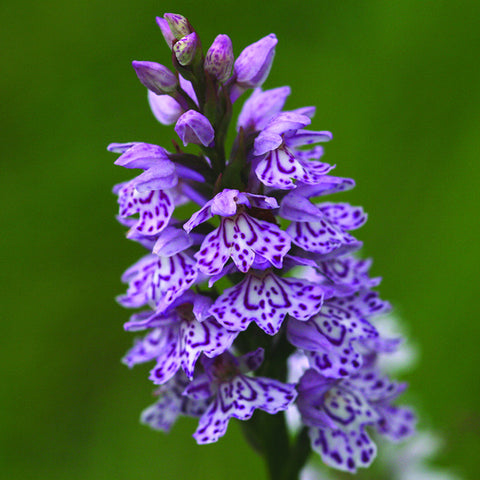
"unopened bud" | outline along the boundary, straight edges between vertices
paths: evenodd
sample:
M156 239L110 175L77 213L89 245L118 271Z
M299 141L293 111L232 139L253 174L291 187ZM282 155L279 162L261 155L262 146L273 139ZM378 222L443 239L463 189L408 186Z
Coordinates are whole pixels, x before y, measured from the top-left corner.
M234 60L232 44L230 38L226 35L221 34L217 36L206 54L204 66L206 72L217 78L220 81L224 82L230 77Z
M189 35L193 30L190 25L187 19L181 15L169 13L165 13L164 16L165 19L168 23L170 27L171 31L175 38L179 40L185 36Z
M195 56L196 51L198 44L198 35L194 32L177 41L173 46L173 50L178 61L182 66L186 66L191 64Z
M262 85L266 79L270 71L275 52L275 47L277 43L277 39L274 34L270 34L249 46L245 48L235 62L234 69L237 77L236 82L243 87L252 88L257 87Z
M175 131L179 136L185 146L190 143L207 146L213 141L215 133L213 128L208 119L200 113L194 110L189 110L180 116L175 127Z

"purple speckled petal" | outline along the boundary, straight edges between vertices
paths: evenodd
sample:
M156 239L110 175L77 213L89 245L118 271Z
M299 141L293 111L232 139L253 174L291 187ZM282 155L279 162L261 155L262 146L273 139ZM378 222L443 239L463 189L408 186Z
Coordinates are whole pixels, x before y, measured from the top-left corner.
M250 274L240 283L224 291L211 307L210 312L225 327L232 330L245 330L253 320L269 335L273 335L278 332L284 319L287 314L304 321L320 310L323 299L323 288L307 281L291 278L281 278L270 272L263 274Z
M347 285L351 287L355 291L362 289L368 289L377 286L381 280L379 277L371 278L367 275L372 263L371 259L358 259L349 255L349 257L335 258L325 261L319 262L318 267L319 272L336 284Z
M376 329L364 319L356 317L347 307L339 305L332 299L325 302L320 312L312 317L306 322L300 322L294 319L289 320L287 333L289 341L294 345L304 350L311 366L327 377L343 378L353 374L362 366L362 350L356 348L356 340L378 336Z
M344 230L353 230L362 226L367 220L367 214L364 212L362 207L354 207L347 203L337 203L326 202L318 205L318 207L321 211L331 222Z
M184 110L176 100L169 95L158 95L149 90L148 91L148 99L150 107L156 119L163 125L173 125L184 112Z
M261 86L268 76L274 57L277 40L275 34L270 34L245 48L240 54L234 64L234 69L237 83L244 87L251 88Z
M156 430L168 432L175 422L179 415L185 415L197 417L201 416L205 411L208 405L207 401L203 399L192 399L183 397L183 392L188 384L188 381L184 375L179 373L166 383L159 387L155 394L159 396L157 402L144 410L141 415L141 423L145 424Z
M287 98L291 92L290 87L286 86L264 91L259 88L255 89L251 96L247 99L238 118L237 129L243 128L247 131L258 131L263 130L273 116L281 111Z
M296 394L295 387L269 378L259 377L253 378L239 375L230 381L219 385L217 396L212 404L200 419L198 428L193 436L199 444L213 443L226 433L229 419L233 417L242 420L248 420L256 409L260 409L272 414L285 410L295 400Z
M164 350L168 347L169 342L172 338L168 333L169 329L159 328L155 328L148 333L147 335L140 339L136 339L133 346L126 354L121 361L131 368L136 364L148 362L156 358Z
M392 380L386 375L373 368L369 369L365 369L348 379L345 379L343 383L346 387L359 392L370 402L378 404L385 404L393 400L405 390L407 386L406 383L400 383Z
M151 280L158 258L154 255L148 255L143 257L133 265L126 270L122 276L122 282L130 284L126 294L121 296L117 297L117 301L123 306L127 308L138 308L146 305L149 301L149 287Z
M385 436L392 442L401 442L415 433L415 427L417 419L412 409L407 407L388 405L377 406L377 410L381 418L376 424L376 428L379 433Z
M168 224L175 208L174 197L172 190L152 190L140 193L133 186L130 181L116 187L114 192L118 194L119 214L122 217L128 217L137 213L139 214L139 218L136 224L132 227L140 233L144 235L155 235L162 231Z
M206 400L211 399L214 394L214 385L212 385L210 376L205 373L201 373L193 379L185 389L183 395L190 398L198 400Z
M287 233L292 237L292 242L307 251L325 255L339 249L357 249L360 243L353 237L332 223L326 218L316 222L292 222L287 229Z
M170 256L146 255L126 271L122 277L122 282L130 284L126 294L117 298L118 302L128 308L137 308L149 304L160 312L164 310L194 283L197 277L197 270L194 262L187 253L180 252Z
M255 172L259 180L265 185L275 188L286 190L295 188L294 180L307 184L317 184L333 167L326 163L310 161L299 161L292 152L285 145L270 152L258 162Z
M181 366L181 344L179 336L179 325L172 325L170 328L165 328L163 334L166 338L163 348L157 353L156 360L157 362L155 366L150 372L149 378L155 385L162 385L172 378L177 372Z
M223 218L220 226L206 237L199 252L194 255L198 261L198 269L208 275L217 275L231 256L238 269L245 274L249 270L257 254L265 258L277 268L281 268L283 258L290 248L290 242L288 237L278 226L262 220L255 219L244 213L240 213L233 217Z
M192 286L197 278L196 262L186 253L181 252L168 257L157 257L157 264L152 276L150 291L150 297L158 311L162 311L168 307L171 303L182 295L187 290Z
M369 317L376 315L387 313L391 308L390 303L381 299L380 298L377 292L366 290L362 290L356 294L345 298L339 298L332 300L331 304L337 308L347 310L358 317Z
M227 330L212 319L208 319L201 322L194 319L190 321L182 321L181 326L182 348L180 353L182 360L182 366L188 378L193 379L195 363L202 352L209 357L214 357L221 354L230 347L237 334Z
M376 456L376 446L363 429L355 431L346 432L342 430L332 430L311 428L309 432L310 436L312 449L321 455L323 462L331 467L344 471L355 473L358 468L365 468L369 466Z
M207 146L211 144L215 136L215 132L207 117L194 110L189 110L181 115L178 120L175 127L175 132L179 135L185 147L190 143Z

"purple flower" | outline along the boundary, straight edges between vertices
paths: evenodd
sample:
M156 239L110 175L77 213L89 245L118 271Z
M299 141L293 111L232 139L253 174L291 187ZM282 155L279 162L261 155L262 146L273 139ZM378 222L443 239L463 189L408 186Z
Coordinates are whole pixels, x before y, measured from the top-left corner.
M175 376L156 390L155 394L158 398L157 402L144 410L141 415L141 422L149 426L153 429L168 432L176 421L179 415L199 417L204 413L208 405L208 401L201 399L189 399L182 394L190 381L179 371Z
M156 360L156 366L151 370L150 378L154 383L160 385L168 382L181 367L189 379L193 378L196 361L202 353L209 357L216 357L222 353L230 347L237 334L226 329L220 325L210 316L203 317L202 312L212 302L207 298L188 292L184 297L180 298L168 309L160 313L147 311L134 315L130 321L125 324L125 329L131 331L150 329L149 333L142 339L137 339L133 347L124 358L124 362L131 367L136 364Z
M197 400L210 398L210 403L207 409L200 419L198 427L193 436L199 444L203 444L216 442L226 432L230 418L236 418L242 420L248 420L257 408L271 414L286 410L295 399L296 393L294 385L286 384L270 378L246 376L247 371L258 369L263 360L263 350L259 349L237 359L228 352L214 359L204 361L205 374L199 376L186 388L185 393L188 397Z
M141 414L142 423L167 432L181 414L200 418L194 437L199 444L215 442L226 433L230 417L248 421L257 409L272 415L288 410L287 419L296 417L297 433L288 437L283 414L274 419L262 413L244 425L248 437L267 460L272 472L288 472L288 478L296 478L306 460L308 440L328 466L351 472L371 464L378 448L369 436L370 428L394 443L414 433L415 416L409 408L392 403L405 388L382 373L387 358L393 358L402 340L382 333L377 316L391 309L374 289L381 281L368 275L371 262L356 256L362 243L350 234L368 220L362 208L330 198L313 200L352 189L354 180L330 175L334 166L323 162L323 144L332 138L330 131L308 130L316 111L310 106L283 111L290 87L260 90L270 70L277 40L273 33L246 48L234 62L232 43L228 35L218 35L204 57L200 37L185 17L174 13L156 19L169 48L175 73L154 62L133 62L139 79L147 87L150 106L159 123L173 127L187 151L173 139L173 153L157 145L142 143L110 144L109 150L121 154L114 164L141 172L134 178L116 186L120 223L128 228L127 237L143 246L148 252L124 273L122 280L128 285L126 293L117 298L122 306L137 309L123 327L130 332L144 332L122 360L129 366L154 361L149 378L157 388L158 400ZM233 102L249 87L254 89L240 111L230 152L226 147Z
M245 330L252 321L256 322L258 326L268 334L273 335L277 334L284 319L287 314L301 321L305 321L320 310L323 302L324 292L323 287L301 279L279 277L269 270L252 272L251 270L242 282L224 291L218 298L211 308L210 311L221 324L232 330Z
M267 186L282 189L295 189L294 179L308 185L317 185L322 179L333 167L325 163L310 161L310 158L318 158L324 153L322 149L311 150L306 152L301 150L295 150L299 147L329 140L331 136L329 132L312 132L301 129L312 122L308 116L292 112L283 112L273 117L256 138L253 153L257 158L255 172L260 181Z
M373 369L368 369L340 382L330 379L311 369L304 374L298 387L299 395L297 402L304 423L310 427L310 435L312 448L319 453L326 464L335 468L354 473L359 467L368 467L376 456L376 446L367 434L364 427L370 426L375 427L379 433L392 437L398 440L405 438L413 432L415 416L409 409L391 406L391 401L405 389L405 385L393 382Z

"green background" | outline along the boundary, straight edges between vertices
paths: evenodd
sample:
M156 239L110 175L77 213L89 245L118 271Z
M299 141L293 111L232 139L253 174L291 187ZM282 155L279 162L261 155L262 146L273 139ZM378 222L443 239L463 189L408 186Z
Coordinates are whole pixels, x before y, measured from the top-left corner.
M219 32L231 35L236 56L247 45L273 31L279 38L274 66L265 87L291 85L293 92L286 107L318 105L313 128L332 130L335 139L327 146L326 161L337 164L336 174L356 178L358 188L341 198L364 206L370 215L368 224L356 234L367 244L363 252L375 258L373 273L385 278L380 290L407 324L412 341L420 347L421 363L406 377L412 386L408 399L416 404L422 416L422 426L433 426L447 441L439 464L452 466L470 480L480 478L479 286L478 156L480 149L480 91L479 87L480 5L479 1L323 1L297 3L292 1L138 1L42 2L3 0L0 4L0 46L1 230L0 475L2 479L121 479L265 479L262 462L245 445L237 424L233 421L227 435L215 445L197 447L191 437L196 422L183 418L168 437L138 425L139 412L153 401L146 366L130 371L118 361L133 340L121 327L129 315L112 300L125 289L118 277L143 251L123 237L124 229L115 223L116 202L110 187L131 174L113 165L115 157L104 149L109 142L146 141L169 146L174 130L158 125L148 108L145 89L138 82L130 64L133 59L169 63L169 54L153 17L171 11L187 15L207 46Z

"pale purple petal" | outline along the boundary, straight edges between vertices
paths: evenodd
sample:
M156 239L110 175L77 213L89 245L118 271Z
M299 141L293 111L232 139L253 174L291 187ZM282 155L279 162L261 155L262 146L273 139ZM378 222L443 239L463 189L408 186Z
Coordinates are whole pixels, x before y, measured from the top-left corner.
M297 131L294 135L290 136L286 139L286 142L289 147L296 147L300 146L311 145L321 142L325 142L330 141L333 137L331 132L325 131L311 131L302 129L302 130Z
M353 230L362 226L367 220L367 214L364 212L362 207L354 207L347 203L335 203L328 202L317 205L318 207L323 214L333 223L344 230Z
M283 141L282 136L274 132L271 132L267 130L263 130L255 139L253 154L256 156L260 156L265 154L271 151L276 149L282 145Z
M166 93L173 92L176 88L178 83L176 77L169 69L162 65L154 62L142 61L133 61L132 64L138 77L142 84L157 95L161 95Z
M141 415L141 422L156 430L168 432L175 422L179 415L185 415L197 417L201 416L205 411L208 405L207 401L203 399L196 399L186 398L183 393L188 383L187 378L180 372L170 380L158 388L155 393L158 397L157 402L143 411Z
M378 432L386 437L393 442L401 442L415 433L416 417L411 408L388 405L377 406L377 411L381 417L379 421L376 424L376 428Z
M277 40L275 34L270 34L245 48L241 53L235 62L234 67L237 83L245 87L249 88L261 86L266 79L270 71L275 51L275 47Z
M215 135L215 131L207 118L200 113L194 110L189 110L181 115L176 124L175 130L181 139L185 147L190 143L207 146L211 144Z
M163 125L173 125L184 112L184 110L176 100L169 95L158 95L149 90L148 91L148 99L150 107L156 119Z
M266 127L264 131L284 135L289 138L291 134L302 128L311 123L311 119L304 115L289 111L290 112L283 112L279 113L270 120ZM260 135L263 133L262 131Z
M179 253L193 245L194 239L183 230L173 227L168 227L160 233L153 247L153 253L160 256L170 256Z
M179 80L180 86L184 91L193 101L197 106L199 105L195 91L191 82L187 80L179 74Z
M116 165L122 166L126 168L137 168L145 170L157 166L162 166L165 170L166 175L170 175L175 167L168 157L168 152L163 148L157 145L144 143L132 143L128 144L113 144L109 145L108 150L123 154L113 163Z
M244 104L238 118L237 129L244 128L245 130L258 131L263 130L273 116L281 111L287 98L291 92L290 87L286 86L264 91L259 88L255 89L251 95Z
M169 48L172 48L172 44L173 44L175 40L175 36L173 34L167 21L164 19L160 17L156 17L156 21Z

